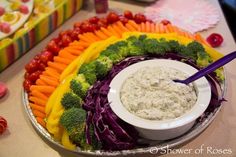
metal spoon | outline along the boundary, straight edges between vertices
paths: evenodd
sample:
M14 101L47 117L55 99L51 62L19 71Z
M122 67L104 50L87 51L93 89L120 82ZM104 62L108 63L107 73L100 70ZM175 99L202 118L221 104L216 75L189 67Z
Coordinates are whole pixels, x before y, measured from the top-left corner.
M236 51L235 51L233 52L232 52L216 61L212 63L206 67L200 70L196 73L184 80L179 80L177 79L172 81L176 82L186 84L186 85L206 75L212 72L226 64L236 58Z

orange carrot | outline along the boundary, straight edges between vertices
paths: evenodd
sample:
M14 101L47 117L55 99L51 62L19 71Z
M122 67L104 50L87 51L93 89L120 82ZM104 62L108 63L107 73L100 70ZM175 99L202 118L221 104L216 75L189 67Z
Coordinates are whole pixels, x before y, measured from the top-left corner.
M52 86L57 87L59 84L58 80L53 79L52 77L41 75L40 78L42 80L46 82L48 82L46 83Z
M118 36L122 36L123 32L119 27L118 25L114 24L112 24L113 29L120 35Z
M67 67L65 64L63 64L55 62L48 62L48 66L53 68L61 72Z
M171 24L167 24L169 25L166 25L166 28L169 33L175 32L174 31L174 30Z
M101 31L100 30L96 30L98 31L95 31L95 34L99 37L104 40L108 38L108 36Z
M70 53L65 49L64 49L59 52L59 56L65 58L73 60L78 56L75 56Z
M117 21L119 22L114 23L119 26L120 29L124 32L129 32L129 30L125 27L121 21Z
M159 24L157 22L155 25L155 33L160 33Z
M33 114L37 117L43 118L42 119L46 117L46 114L41 112L37 110L33 110Z
M43 113L45 113L45 107L35 104L31 103L28 105L30 106L32 110L37 110Z
M45 128L46 128L46 124L43 118L37 117L36 116L36 121L42 126Z
M88 38L85 34L87 33L83 34L79 34L79 38L80 40L85 42L88 43L92 43L96 41L97 40L95 40L91 38Z
M141 32L145 32L145 23L141 23Z
M117 32L114 30L112 26L108 26L107 28L109 32L110 31L113 35L114 36L121 37L121 35Z
M128 23L125 24L127 25L125 25L128 30L132 32L133 31L138 31Z
M106 29L107 28L101 27L101 31L109 37L114 35Z
M47 101L48 97L44 94L39 91L35 90L33 91L31 91L32 96L34 96Z
M91 44L89 42L85 42L80 40L76 45L81 46L85 48L86 48Z
M159 24L160 33L165 33L165 31L166 33L165 28L163 24Z
M42 79L37 79L36 84L37 85L48 85L48 84L41 80Z
M55 90L55 87L49 86L47 86L43 85L45 86L39 85L32 85L30 88L31 91L36 90L40 91L41 92L46 94L51 93Z
M96 41L98 41L103 40L94 34L94 33L89 32L85 34L87 35L87 36L94 39Z
M150 22L147 21L145 24L145 32L150 32L151 30Z
M82 50L79 50L75 48L68 47L64 49L70 53L75 56L79 56L82 52Z
M134 28L136 29L134 30L138 30L139 28L138 24L135 24L137 23L132 20L129 20L128 23Z
M30 101L34 102L34 103L39 105L44 106L46 105L47 101L39 98L38 97L30 96L29 99Z
M56 69L49 67L44 68L47 70L44 70L48 73L52 74L52 75L57 77L58 79L60 76L60 75L57 71ZM51 75L50 74L50 76L51 76Z
M68 65L69 64L73 61L72 60L64 58L57 56L55 58L54 56L54 61L57 62Z
M155 24L154 23L150 23L150 30L152 33L155 32Z

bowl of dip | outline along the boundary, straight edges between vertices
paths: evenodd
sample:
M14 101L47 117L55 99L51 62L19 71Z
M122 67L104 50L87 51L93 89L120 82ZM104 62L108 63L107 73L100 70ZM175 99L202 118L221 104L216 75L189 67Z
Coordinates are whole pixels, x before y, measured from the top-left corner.
M124 69L114 77L110 84L110 90L108 94L108 100L113 111L117 116L127 123L134 126L142 137L153 140L165 140L177 137L188 131L194 124L197 118L201 116L207 108L210 102L211 96L211 90L210 85L205 77L199 79L188 85L173 82L174 79L185 79L198 71L197 69L185 63L173 60L163 59L155 59L153 60L149 60L136 63Z

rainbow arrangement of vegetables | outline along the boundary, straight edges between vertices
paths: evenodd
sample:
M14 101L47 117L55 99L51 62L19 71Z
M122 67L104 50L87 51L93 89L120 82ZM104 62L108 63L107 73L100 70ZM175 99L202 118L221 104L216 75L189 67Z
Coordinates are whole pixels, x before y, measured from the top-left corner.
M192 34L174 26L170 22L166 21L159 23L154 23L141 14L137 14L133 15L130 11L125 11L124 15L118 15L112 12L108 14L106 18L101 18L93 17L83 22L75 23L74 30L70 30L60 33L59 37L52 40L43 52L35 57L31 62L26 65L26 71L24 87L28 93L28 97L32 111L38 123L42 126L58 141L67 149L74 150L77 146L83 150L119 150L132 149L139 145L137 140L139 136L135 129L121 120L112 112L107 99L107 94L109 90L109 84L113 77L120 71L131 64L144 60L156 58L166 58L178 60L185 62L199 68L206 66L213 61L222 57L222 54L211 48L199 34ZM219 101L216 86L217 82L224 79L221 70L217 70L207 78L211 82L213 95L212 101Z

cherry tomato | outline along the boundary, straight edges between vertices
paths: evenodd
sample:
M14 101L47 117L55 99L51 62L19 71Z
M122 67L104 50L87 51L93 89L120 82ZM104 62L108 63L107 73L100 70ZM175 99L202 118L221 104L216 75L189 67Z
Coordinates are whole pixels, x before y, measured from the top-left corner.
M49 51L43 51L40 56L40 61L45 64L49 61L52 61L53 59L53 53Z
M68 35L63 35L61 41L62 39L62 45L65 47L69 45L72 41L71 37Z
M89 23L93 24L97 24L99 20L100 19L96 16L93 16L95 17L91 17L89 20Z
M8 90L6 85L4 83L0 82L0 99L5 96Z
M81 29L83 33L90 32L96 31L95 30L94 28L91 24L87 23L83 23L82 25L81 23L80 29Z
M39 61L34 59L30 61L25 67L26 71L30 73L37 71L39 67Z
M127 10L125 11L124 12L124 17L126 17L128 19L133 19L133 15L131 11Z
M34 83L39 77L42 73L42 71L39 71L39 70L31 74L30 75L28 79L32 82Z
M126 17L122 16L120 16L120 21L125 25L127 22L128 24L128 19Z
M107 16L107 21L110 25L111 24L119 20L119 16L114 12L110 12Z
M164 25L167 25L172 23L168 20L163 20L160 22Z
M136 14L135 14L134 18L135 22L139 24L143 22L146 22L147 19L146 19L145 15L144 15L140 13Z
M30 86L31 88L32 82L30 80L26 79L25 81L24 79L23 85L24 89L28 92L30 91Z
M80 28L77 28L73 30L71 34L72 41L73 40L78 40L78 38L79 40L78 35L82 33L81 32Z
M217 47L221 45L223 41L223 38L220 34L216 33L212 33L211 35L207 37L207 42L213 47Z
M81 22L76 22L74 25L74 29L79 28L80 28L81 24Z
M39 70L44 71L47 66L47 64L41 62L40 64L39 62Z
M26 72L24 75L24 78L27 79L28 79L28 78L30 74L31 73Z
M53 40L52 40L48 43L47 48L48 50L52 52L53 52L54 55L57 55L60 49L56 42Z

